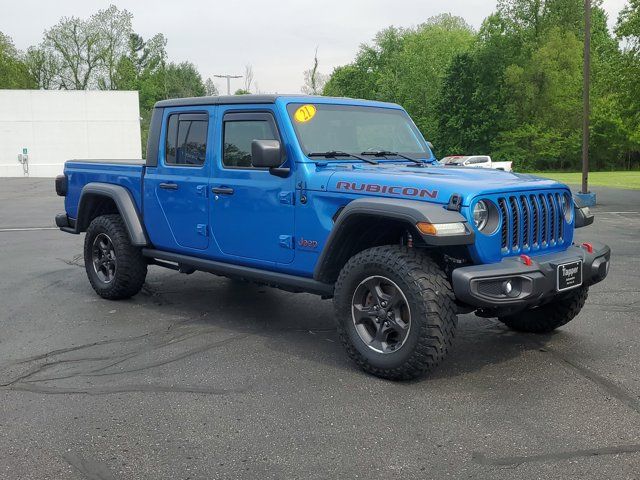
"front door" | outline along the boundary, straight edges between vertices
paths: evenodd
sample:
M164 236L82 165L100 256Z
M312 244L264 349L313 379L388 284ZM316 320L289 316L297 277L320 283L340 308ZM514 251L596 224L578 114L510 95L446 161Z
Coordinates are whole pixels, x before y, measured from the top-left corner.
M251 142L256 139L279 139L284 150L284 140L278 130L273 110L262 105L259 112L249 107L243 109L228 107L222 111L222 127L220 133L220 157L216 163L211 182L211 222L213 234L223 256L266 262L289 263L293 261L294 255L293 233L294 229L294 190L293 177L282 178L273 175L266 169L253 168L251 162ZM290 160L284 159L285 164Z
M207 141L209 126L209 114L205 111L190 111L178 110L165 113L157 167L148 169L145 176L145 221L153 244L157 248L189 253L189 250L206 250L209 244L208 219L209 210L208 195L208 187L210 164L207 160Z

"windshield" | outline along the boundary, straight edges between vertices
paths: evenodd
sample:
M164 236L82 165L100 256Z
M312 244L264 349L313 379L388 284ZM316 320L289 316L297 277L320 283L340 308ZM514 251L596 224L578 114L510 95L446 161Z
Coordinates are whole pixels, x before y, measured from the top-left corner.
M295 103L287 106L299 142L305 154L320 152L345 152L351 154L361 154L365 152L385 152L403 154L413 158L430 159L431 154L423 138L406 113L402 110L374 107L323 104L305 104Z

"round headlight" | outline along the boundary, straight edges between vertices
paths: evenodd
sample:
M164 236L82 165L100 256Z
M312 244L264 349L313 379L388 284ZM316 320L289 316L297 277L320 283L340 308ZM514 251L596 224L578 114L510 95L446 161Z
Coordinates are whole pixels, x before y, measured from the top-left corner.
M573 200L568 194L564 194L560 197L561 201L561 206L565 219L567 223L571 223L572 219L573 211Z
M475 204L473 211L473 218L475 226L478 230L482 230L486 227L489 217L489 213L487 204L484 200L480 200Z

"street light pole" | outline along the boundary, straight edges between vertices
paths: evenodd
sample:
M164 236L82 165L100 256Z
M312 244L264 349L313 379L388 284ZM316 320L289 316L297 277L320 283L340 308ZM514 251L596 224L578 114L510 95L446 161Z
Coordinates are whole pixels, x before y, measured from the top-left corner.
M230 79L242 78L242 75L231 75L228 74L224 75L214 75L214 77L221 78L226 78L227 82L227 95L230 95Z
M589 193L588 188L589 154L589 117L590 113L589 102L590 74L590 47L591 25L591 0L584 0L584 6L585 10L584 17L585 26L584 37L583 72L583 132L582 155L582 188L581 193L585 194Z

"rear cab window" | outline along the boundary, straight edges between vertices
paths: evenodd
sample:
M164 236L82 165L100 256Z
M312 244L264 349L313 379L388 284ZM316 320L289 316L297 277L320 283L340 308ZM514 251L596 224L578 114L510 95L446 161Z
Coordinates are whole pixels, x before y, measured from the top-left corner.
M204 165L206 158L208 127L208 114L203 112L195 113L173 113L168 116L167 121L165 144L165 163L170 166L197 167Z

